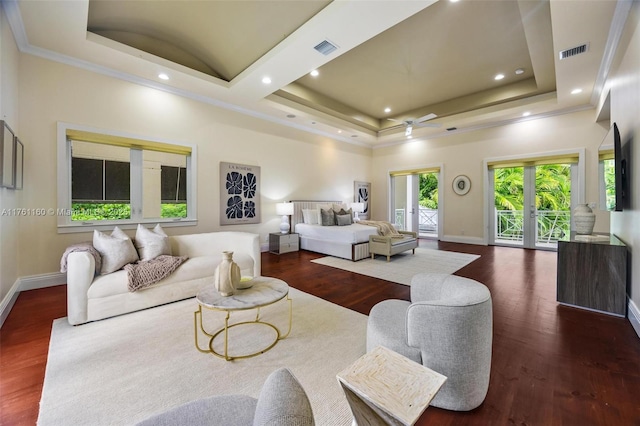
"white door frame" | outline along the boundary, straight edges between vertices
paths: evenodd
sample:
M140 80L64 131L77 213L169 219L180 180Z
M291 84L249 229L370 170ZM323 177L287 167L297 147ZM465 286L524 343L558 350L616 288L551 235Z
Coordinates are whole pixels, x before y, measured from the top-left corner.
M441 163L437 164L433 164L402 168L403 169L392 169L387 171L387 187L388 199L387 201L389 221L393 222L395 217L395 189L393 184L394 174L403 172L408 170L417 172L418 174L420 170L428 170L439 169L438 178L438 192L439 196L438 203L438 220L437 239L440 240L442 238L444 226L444 209L445 205L444 194L444 164Z

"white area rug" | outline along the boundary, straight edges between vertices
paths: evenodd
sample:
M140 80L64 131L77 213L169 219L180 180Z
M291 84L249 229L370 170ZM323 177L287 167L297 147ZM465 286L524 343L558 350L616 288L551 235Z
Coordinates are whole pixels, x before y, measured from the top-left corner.
M195 300L191 299L75 327L69 325L65 317L54 321L38 421L38 425L126 425L133 424L153 414L194 399L223 394L244 394L257 397L266 377L280 366L288 367L300 381L309 396L317 425L350 425L352 417L346 400L335 375L365 353L366 316L291 288L290 295L293 301L293 325L291 334L266 353L250 358L230 362L196 350L194 343L194 311L197 307ZM232 328L242 334L231 337L230 351L253 346L266 334L272 333L269 328L252 325ZM284 300L261 310L261 317L286 331L288 309ZM216 328L223 324L224 314L207 310L204 314L206 327ZM231 321L256 317L254 310L232 315Z
M410 285L411 278L415 275L422 272L442 273L451 274L480 257L476 255L446 251L423 248L417 247L414 255L410 250L393 256L388 263L385 256L376 255L375 259L368 258L355 262L345 259L328 256L313 260L312 262L345 270L405 285Z

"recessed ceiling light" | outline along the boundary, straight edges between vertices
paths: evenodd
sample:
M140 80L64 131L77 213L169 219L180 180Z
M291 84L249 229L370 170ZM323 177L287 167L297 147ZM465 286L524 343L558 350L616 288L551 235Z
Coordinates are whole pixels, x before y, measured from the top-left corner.
M319 74L318 70L312 70L310 73L311 76L316 77L319 75Z
M165 73L161 73L158 75L158 79L159 78L163 80L169 80L169 76Z
M460 0L449 0L450 2L455 3L459 1Z
M524 73L524 69L520 68L519 68L515 70L515 74L518 75L520 75Z
M572 89L571 94L578 94L582 92L582 89L581 88L577 88L573 90Z
M266 76L262 78L262 83L265 84L271 84L272 81L270 77Z
M342 130L338 130L338 133L341 134L342 132Z
M525 112L521 115L524 117L526 117L530 115L531 113L527 111L528 112Z
M498 74L493 78L496 80L500 80L504 79L505 75L503 74Z
M384 109L385 114L386 113L390 113L391 111L392 110L388 107Z

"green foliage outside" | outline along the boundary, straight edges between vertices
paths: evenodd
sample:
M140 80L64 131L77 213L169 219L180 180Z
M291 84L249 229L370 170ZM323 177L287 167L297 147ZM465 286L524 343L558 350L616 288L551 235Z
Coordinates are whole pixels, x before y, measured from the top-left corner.
M419 189L419 202L420 206L430 209L436 210L438 207L438 177L436 173L427 173L423 174L420 174Z
M548 236L553 240L564 239L569 236L569 227L568 216L565 212L569 212L571 207L571 166L563 164L537 166L535 178L536 182L535 207L538 212L538 234ZM520 239L523 227L523 216L525 211L524 200L524 172L523 167L495 168L495 206L497 210L509 211L513 213L499 215L499 227L502 236L512 237L514 239ZM562 212L557 214L550 213L546 214L543 212Z
M110 204L92 203L72 203L72 221L114 220L131 219L131 209L129 204L117 203Z
M606 204L607 210L615 210L615 200L616 196L615 189L615 168L614 159L604 160L604 173L606 196Z
M129 204L117 203L110 204L94 203L72 203L72 221L87 221L110 220L122 220L131 218L131 209ZM161 205L161 218L187 218L187 207L186 203L169 203Z
M172 203L170 204L162 204L161 209L162 210L161 215L162 218L187 218L187 203Z

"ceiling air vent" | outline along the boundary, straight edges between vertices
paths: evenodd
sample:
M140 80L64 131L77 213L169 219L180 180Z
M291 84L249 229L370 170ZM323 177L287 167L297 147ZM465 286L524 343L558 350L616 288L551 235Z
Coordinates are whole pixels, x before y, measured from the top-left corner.
M337 46L333 44L327 40L324 40L314 47L314 49L326 56L338 49Z
M568 49L559 52L559 59L561 60L587 52L589 45L590 44L586 43L581 45Z

